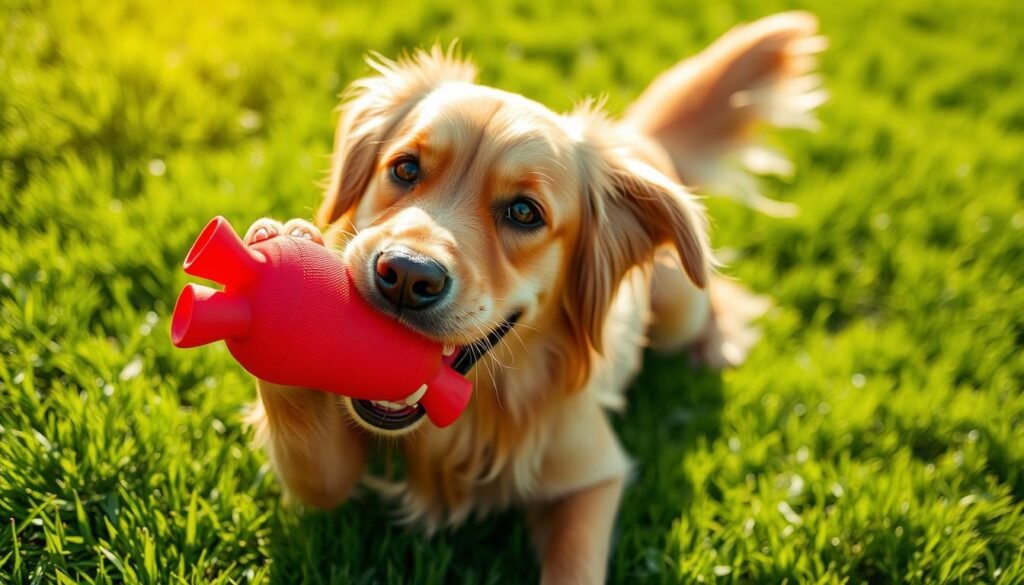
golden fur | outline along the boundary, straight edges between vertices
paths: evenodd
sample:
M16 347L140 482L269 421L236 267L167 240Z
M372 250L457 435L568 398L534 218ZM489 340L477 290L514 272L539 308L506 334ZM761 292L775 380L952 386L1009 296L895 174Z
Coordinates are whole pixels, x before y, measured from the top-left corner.
M351 267L367 266L382 246L397 242L447 265L453 276L455 304L433 335L440 341L465 345L479 339L515 310L523 313L518 325L469 374L476 387L470 406L456 423L442 430L425 423L388 439L405 454L404 477L364 477L365 450L374 433L358 424L343 401L322 393L259 382L261 400L254 414L259 436L290 495L320 508L340 505L360 478L400 500L406 520L433 529L493 509L520 505L529 511L545 582L602 582L614 515L631 463L607 421L606 409L624 405L624 390L640 366L642 348L648 343L669 352L688 347L714 367L740 363L756 337L748 322L766 308L764 302L713 274L703 207L682 185L729 187L752 206L782 214L790 208L758 196L730 156L758 171L787 170L752 141L757 124L810 127L820 95L810 77L810 54L821 49L812 15L788 12L735 29L702 54L681 63L654 82L620 121L609 120L592 101L564 117L520 96L473 84L476 70L468 63L436 48L401 61L373 60L374 75L355 82L342 109L329 186L317 219L324 236L308 222L260 220L249 230L248 242L284 233L309 237L336 248ZM541 206L547 225L530 232L509 229L496 219L496 208L526 192ZM387 179L392 163L410 155L418 160L423 178L412 188ZM371 272L352 269L358 290L372 296Z

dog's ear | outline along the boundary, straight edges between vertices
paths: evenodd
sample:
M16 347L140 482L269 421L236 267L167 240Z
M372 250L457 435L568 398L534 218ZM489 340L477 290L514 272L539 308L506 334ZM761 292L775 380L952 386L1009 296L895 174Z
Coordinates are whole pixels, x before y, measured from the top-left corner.
M696 199L681 186L635 156L629 147L612 145L607 141L616 139L608 124L587 116L598 131L584 132L577 148L583 194L580 230L572 265L576 273L569 277L564 300L565 310L579 339L595 350L601 351L604 322L619 286L628 270L651 261L658 246L670 243L677 251L683 269L695 285L701 288L707 286L712 259L708 243L706 221L703 208Z
M317 223L324 228L350 211L365 191L376 168L382 144L391 138L401 121L424 96L444 82L449 81L473 82L476 76L476 68L459 57L453 49L445 51L436 45L429 51L419 50L410 57L392 61L378 55L369 58L367 62L376 74L357 80L350 85L340 109L340 117L336 135L330 175L324 199L317 216Z

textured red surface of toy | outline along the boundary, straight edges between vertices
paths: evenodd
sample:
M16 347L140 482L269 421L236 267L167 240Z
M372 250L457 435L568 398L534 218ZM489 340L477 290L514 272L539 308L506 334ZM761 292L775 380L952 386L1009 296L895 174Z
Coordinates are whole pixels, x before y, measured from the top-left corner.
M207 225L189 252L183 267L186 273L224 284L224 291L189 283L181 292L172 317L171 337L177 347L195 347L223 339L236 360L255 377L278 384L320 390L365 400L401 401L425 384L428 388L419 403L434 424L441 427L452 424L468 404L472 384L442 360L442 346L370 307L359 294L340 259L323 246L302 238L279 236L246 247L225 219L218 216Z

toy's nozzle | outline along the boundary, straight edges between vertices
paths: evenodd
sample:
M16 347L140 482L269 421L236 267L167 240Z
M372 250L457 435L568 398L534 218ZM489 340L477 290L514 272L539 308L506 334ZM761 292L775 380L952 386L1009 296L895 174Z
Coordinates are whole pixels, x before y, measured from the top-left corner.
M420 402L434 426L442 428L451 424L460 416L467 406L471 397L472 385L469 381L447 365L443 365L435 378L428 383L428 388Z
M172 315L171 334L173 344L180 348L196 347L227 338L241 338L248 334L251 318L251 309L246 299L238 295L195 284L187 284L183 289L177 301Z
M253 281L257 276L260 264L263 260L262 255L247 248L224 217L217 216L207 224L189 251L184 264L184 271L191 275L211 280L226 285L243 286Z

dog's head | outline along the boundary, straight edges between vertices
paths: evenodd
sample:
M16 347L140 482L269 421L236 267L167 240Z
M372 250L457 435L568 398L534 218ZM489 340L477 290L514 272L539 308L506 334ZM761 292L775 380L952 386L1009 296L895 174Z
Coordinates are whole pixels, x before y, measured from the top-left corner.
M698 286L706 284L709 261L702 210L680 186L633 156L618 140L615 128L590 106L563 117L524 97L473 84L475 69L435 48L402 62L375 61L376 75L357 81L342 109L329 186L318 220L344 236L344 256L359 291L373 306L454 349L472 345L511 320L523 331L522 339L564 344L563 353L574 355L552 379L565 379L568 391L583 384L593 351L599 351L604 320L619 282L628 270L649 260L659 244L674 243L687 273ZM373 430L402 434L417 425L416 408L392 404L352 404L356 420Z

